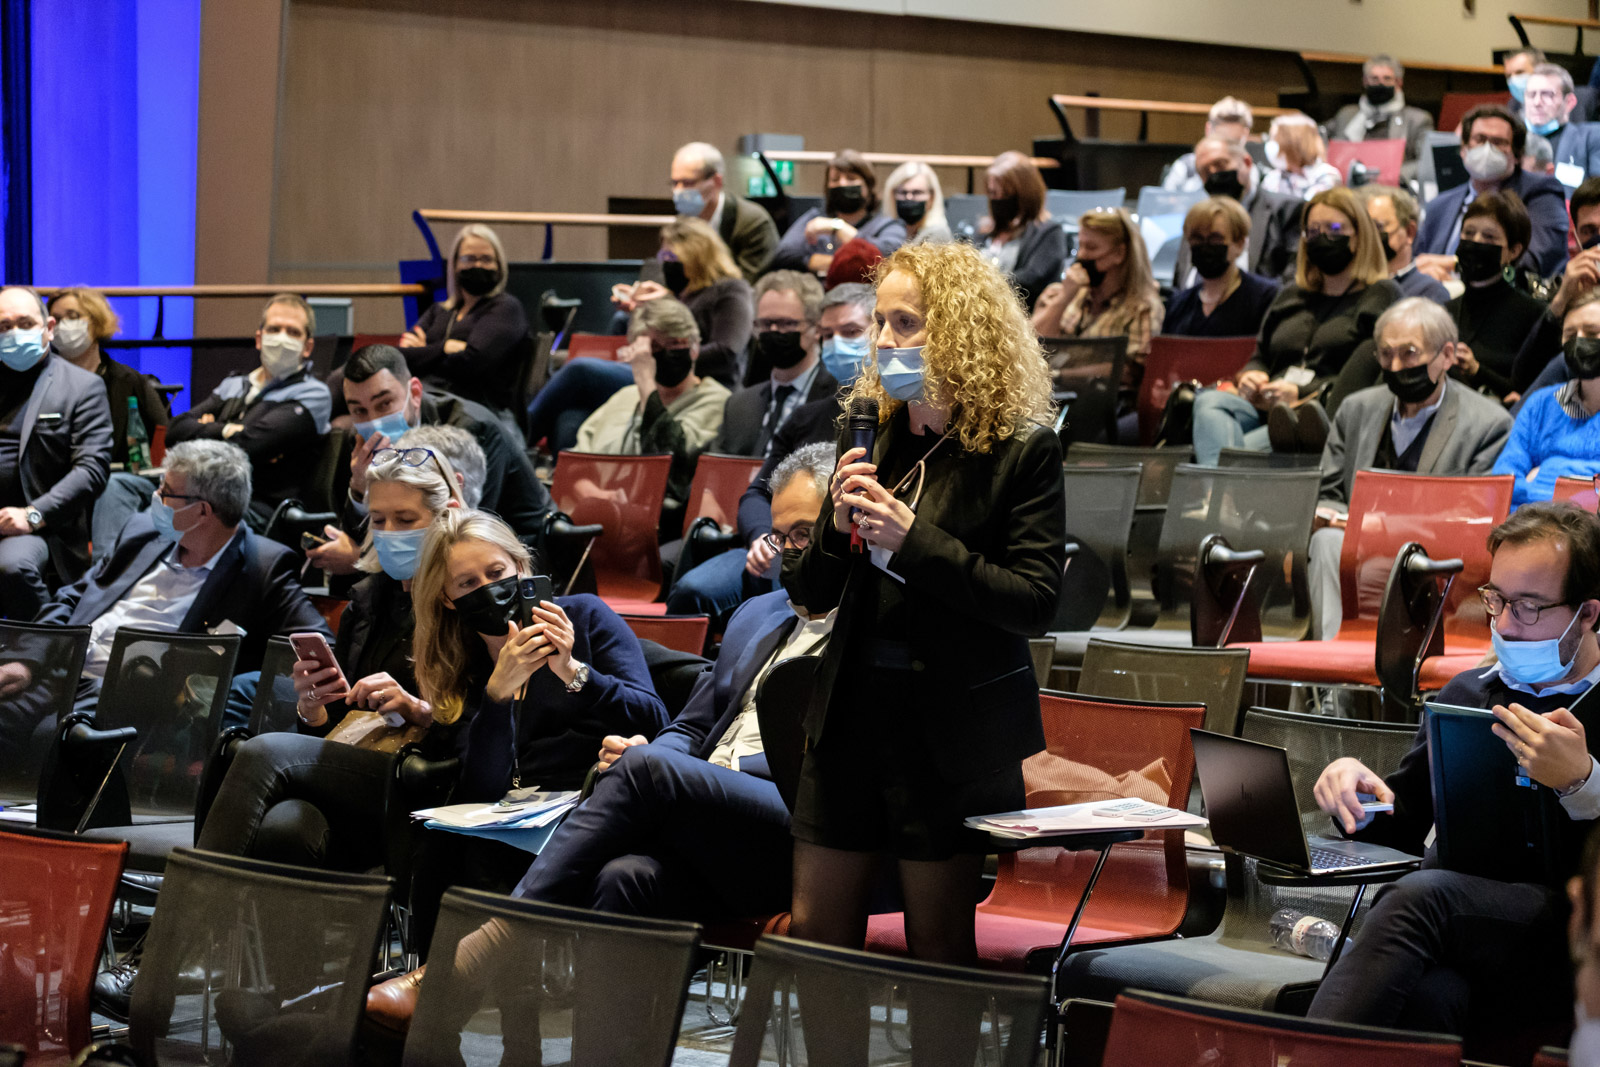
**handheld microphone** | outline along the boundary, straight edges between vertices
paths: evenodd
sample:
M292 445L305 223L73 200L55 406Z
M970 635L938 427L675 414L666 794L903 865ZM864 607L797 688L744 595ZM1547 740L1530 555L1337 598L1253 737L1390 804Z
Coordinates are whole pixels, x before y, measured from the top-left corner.
M862 398L852 401L847 414L846 425L850 449L860 448L865 450L865 462L872 462L879 421L879 405L875 399ZM859 509L853 509L850 535L851 551L859 553L868 550L861 537L858 523Z

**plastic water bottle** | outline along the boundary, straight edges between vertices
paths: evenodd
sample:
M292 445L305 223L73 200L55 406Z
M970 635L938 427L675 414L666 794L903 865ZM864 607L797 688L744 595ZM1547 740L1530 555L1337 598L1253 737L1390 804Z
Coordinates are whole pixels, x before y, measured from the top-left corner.
M149 454L149 434L139 411L137 398L130 396L127 400L128 409L127 428L127 439L128 451L127 468L129 472L136 473L150 465Z
M1339 935L1339 928L1333 923L1313 915L1309 915L1285 907L1276 912L1271 918L1269 928L1275 947L1320 961L1328 960Z

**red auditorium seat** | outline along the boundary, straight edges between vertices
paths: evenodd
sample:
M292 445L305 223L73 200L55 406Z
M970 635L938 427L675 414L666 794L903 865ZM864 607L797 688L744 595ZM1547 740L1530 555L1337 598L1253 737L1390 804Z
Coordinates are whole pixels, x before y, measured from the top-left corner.
M1147 447L1152 445L1171 389L1180 382L1194 380L1208 386L1219 380L1231 380L1253 354L1256 344L1255 337L1213 338L1157 335L1151 338L1151 348L1146 360L1137 400L1140 440Z
M1600 511L1600 474L1591 479L1561 476L1557 479L1554 487L1552 499L1556 501L1570 501L1592 512Z
M1476 590L1488 580L1490 560L1486 539L1490 529L1508 515L1512 488L1512 476L1444 477L1365 470L1356 473L1340 564L1340 582L1344 616L1337 637L1326 641L1244 643L1250 651L1250 678L1328 685L1378 685L1375 644L1377 624L1387 580L1397 553L1404 544L1418 541L1433 559L1461 558L1465 567L1453 582L1444 610L1444 655L1425 661L1418 684L1428 690L1441 669L1454 665L1445 679L1479 659L1490 647L1488 620Z
M706 453L697 458L695 473L690 488L682 533L687 537L691 526L701 517L712 518L723 530L737 526L738 501L759 472L764 461L760 458Z
M626 335L599 335L575 333L569 339L567 349L567 359L592 358L615 361L617 351L628 343Z
M1130 776L1145 770L1144 800L1159 786L1161 803L1181 809L1187 804L1194 764L1188 729L1203 726L1205 704L1168 704L1046 693L1039 698L1051 767L1034 769L1044 753L1031 758L1024 774L1033 780L1029 807L1129 796ZM995 889L976 909L976 934L980 964L998 969L1023 970L1031 957L1042 953L1054 960L1098 854L1050 848L1033 848L1000 856ZM1073 945L1098 944L1171 936L1180 926L1188 906L1188 875L1182 831L1149 832L1144 839L1113 846L1074 937ZM907 954L902 912L869 918L867 949L897 955ZM1037 788L1046 782L1074 787L1070 790L1050 791Z
M704 654L710 619L706 615L681 616L622 614L622 618L638 638L653 641L667 648L698 655Z
M658 542L659 521L671 462L669 455L626 456L604 455L564 451L557 461L550 490L555 505L577 524L602 524L603 532L593 543L587 564L592 567L599 595L618 613L663 615L666 606L655 602L661 591L662 573Z

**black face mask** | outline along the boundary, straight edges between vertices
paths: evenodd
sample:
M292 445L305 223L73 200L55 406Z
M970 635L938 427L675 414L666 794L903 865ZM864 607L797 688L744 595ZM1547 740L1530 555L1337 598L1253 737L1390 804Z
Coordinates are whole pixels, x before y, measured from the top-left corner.
M480 297L490 292L498 281L498 272L494 269L482 267L474 267L457 270L456 279L458 289L474 297Z
M1484 282L1494 278L1502 272L1502 247L1491 243L1462 239L1457 246L1457 270L1462 281L1466 283Z
M793 602L803 607L799 597L800 562L804 549L784 547L781 554L780 584Z
M1386 261L1391 261L1396 258L1397 252L1392 246L1390 242L1390 238L1387 232L1380 230L1379 234L1381 242L1381 246L1385 256Z
M860 185L846 185L829 188L826 195L826 210L832 218L861 211L866 205L867 201L865 187Z
M1225 274L1231 262L1229 246L1211 243L1190 243L1191 262L1200 276L1205 279L1216 279Z
M1350 235L1319 234L1305 242L1307 258L1311 265L1326 276L1339 274L1349 267L1355 256Z
M1429 397L1438 384L1429 375L1427 363L1419 366L1407 367L1396 371L1385 368L1382 372L1384 382L1394 396L1402 403L1410 404L1419 403Z
M1565 343L1563 350L1564 359L1568 369L1576 379L1585 380L1600 377L1600 338L1576 336Z
M661 264L663 277L663 284L675 295L679 295L687 288L688 282L686 268L680 260L662 260Z
M693 367L692 349L685 347L674 348L652 348L652 354L655 360L655 379L658 385L669 388L675 387L686 379Z
M799 331L779 331L767 330L759 333L757 339L761 354L771 366L777 369L789 369L805 358L806 353L803 343L803 334Z
M452 602L463 625L475 632L485 636L498 637L507 635L508 625L516 611L519 583L518 577L513 575L488 584L456 598Z
M1019 208L1019 202L1017 197L989 198L990 215L993 221L995 232L1002 232L1009 228L1016 219Z
M928 202L905 199L896 199L896 216L908 226L913 226L921 222L927 213Z
M1392 101L1395 97L1396 87L1391 85L1369 85L1364 87L1364 94L1368 102L1376 107L1380 107Z
M1082 259L1081 255L1075 260L1088 273L1090 288L1098 288L1105 279L1107 273L1096 265L1095 261Z
M1241 201L1244 193L1244 184L1235 170L1229 169L1216 172L1206 178L1204 184L1205 193L1213 197L1227 197Z
M1581 242L1580 246L1582 250L1588 250L1600 245L1600 233L1598 233Z

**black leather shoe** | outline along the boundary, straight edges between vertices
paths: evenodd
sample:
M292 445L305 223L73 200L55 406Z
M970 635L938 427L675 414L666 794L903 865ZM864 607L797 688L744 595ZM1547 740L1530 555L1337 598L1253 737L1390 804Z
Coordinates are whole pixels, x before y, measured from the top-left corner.
M1280 453L1291 453L1297 451L1297 421L1294 409L1284 402L1277 402L1268 411L1268 434L1271 450Z
M91 1002L94 1011L120 1022L128 1022L132 988L137 977L142 955L142 943L129 950L117 964L96 974L92 989Z
M1296 439L1299 452L1306 453L1321 454L1330 431L1330 421L1322 405L1316 400L1309 400L1300 406L1296 413Z

